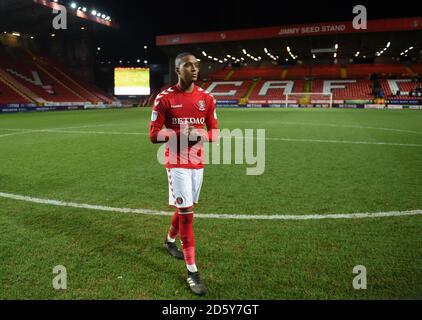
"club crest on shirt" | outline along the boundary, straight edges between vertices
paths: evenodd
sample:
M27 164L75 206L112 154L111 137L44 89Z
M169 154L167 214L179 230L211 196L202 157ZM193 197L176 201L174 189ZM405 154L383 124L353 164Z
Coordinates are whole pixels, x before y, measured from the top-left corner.
M181 205L183 202L183 198L179 197L176 199L177 204Z
M200 111L205 111L205 106L206 108L205 101L203 100L201 100L197 102L197 105Z

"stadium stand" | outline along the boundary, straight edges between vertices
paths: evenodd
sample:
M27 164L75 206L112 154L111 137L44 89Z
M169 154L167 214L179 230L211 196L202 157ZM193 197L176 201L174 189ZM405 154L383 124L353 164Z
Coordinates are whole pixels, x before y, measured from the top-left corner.
M318 93L320 92L329 93L333 93L333 98L336 100L348 100L346 99L355 100L372 100L374 97L371 92L371 81L367 80L334 80L330 81L324 80L316 80L312 82L312 92Z
M233 71L232 75L227 80L250 80L255 79L268 80L281 79L282 73L282 68L278 67L244 67L242 68L232 69ZM213 79L218 80L213 77Z
M286 100L286 91L295 93L299 93L304 92L305 81L301 80L292 81L278 80L272 81L259 81L253 90L249 98L250 101L271 101Z
M224 100L239 99L244 98L246 94L252 82L253 81L216 81L212 82L204 82L202 88L212 93L215 98L219 100Z
M383 79L380 81L382 89L387 97L410 97L410 92L420 91L416 89L422 87L422 83L420 82L413 81L410 79ZM417 97L417 94L413 95Z
M352 64L347 67L347 72L348 78L353 78L357 79L364 78L369 78L373 74L377 74L383 78L393 78L408 77L412 76L411 70L400 64Z
M412 70L420 76L422 77L422 64L414 64L416 65L412 65L411 68Z
M31 103L34 102L30 99L19 93L20 92L16 89L6 81L0 76L0 104L8 104L6 103L19 104Z
M353 64L342 66L334 65L319 65L307 66L303 65L282 67L278 66L231 68L225 68L208 76L208 78L215 80L204 83L204 87L213 93L217 100L238 99L246 99L253 103L258 102L286 100L285 92L298 93L333 93L333 100L372 100L379 97L384 98L396 96L396 91L401 91L401 97L421 86L411 79L422 71L422 65L414 65L410 67L402 64ZM298 100L299 96L288 99ZM223 77L227 81L220 81Z
M47 103L78 103L109 104L113 103L113 99L99 89L73 74L57 61L42 55L38 56L30 52L23 51L22 49L0 46L0 80L3 84L8 86L9 90L3 89L8 94L2 95L1 99L2 103L15 103L19 100L21 103L34 102L42 104ZM12 90L14 94L9 91Z

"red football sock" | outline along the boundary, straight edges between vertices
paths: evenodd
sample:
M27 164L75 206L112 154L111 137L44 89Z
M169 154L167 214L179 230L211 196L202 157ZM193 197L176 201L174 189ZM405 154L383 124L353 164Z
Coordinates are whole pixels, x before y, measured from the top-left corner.
M171 239L175 239L178 233L179 229L179 212L177 208L172 219L171 224L168 235Z
M195 244L193 228L193 212L186 214L179 214L179 229L183 252L186 265L195 265Z

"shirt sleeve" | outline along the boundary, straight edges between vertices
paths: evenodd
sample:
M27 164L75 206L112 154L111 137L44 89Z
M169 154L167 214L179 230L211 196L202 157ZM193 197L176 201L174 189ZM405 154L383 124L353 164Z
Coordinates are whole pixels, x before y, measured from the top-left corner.
M209 102L210 106L207 113L205 121L207 129L207 136L205 137L206 141L212 142L217 141L218 137L218 121L216 107L216 101L213 96L209 96Z
M161 143L166 141L158 141L158 135L164 125L166 115L165 108L165 102L162 98L157 98L154 103L152 110L150 124L149 136L152 143Z

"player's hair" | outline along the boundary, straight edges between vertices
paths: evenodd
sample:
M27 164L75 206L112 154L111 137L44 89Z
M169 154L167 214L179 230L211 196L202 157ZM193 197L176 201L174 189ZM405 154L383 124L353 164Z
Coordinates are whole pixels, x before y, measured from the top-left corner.
M187 52L183 52L183 53L178 54L175 59L175 66L176 68L180 66L182 59L187 56L194 56L195 58L195 55L191 53Z

